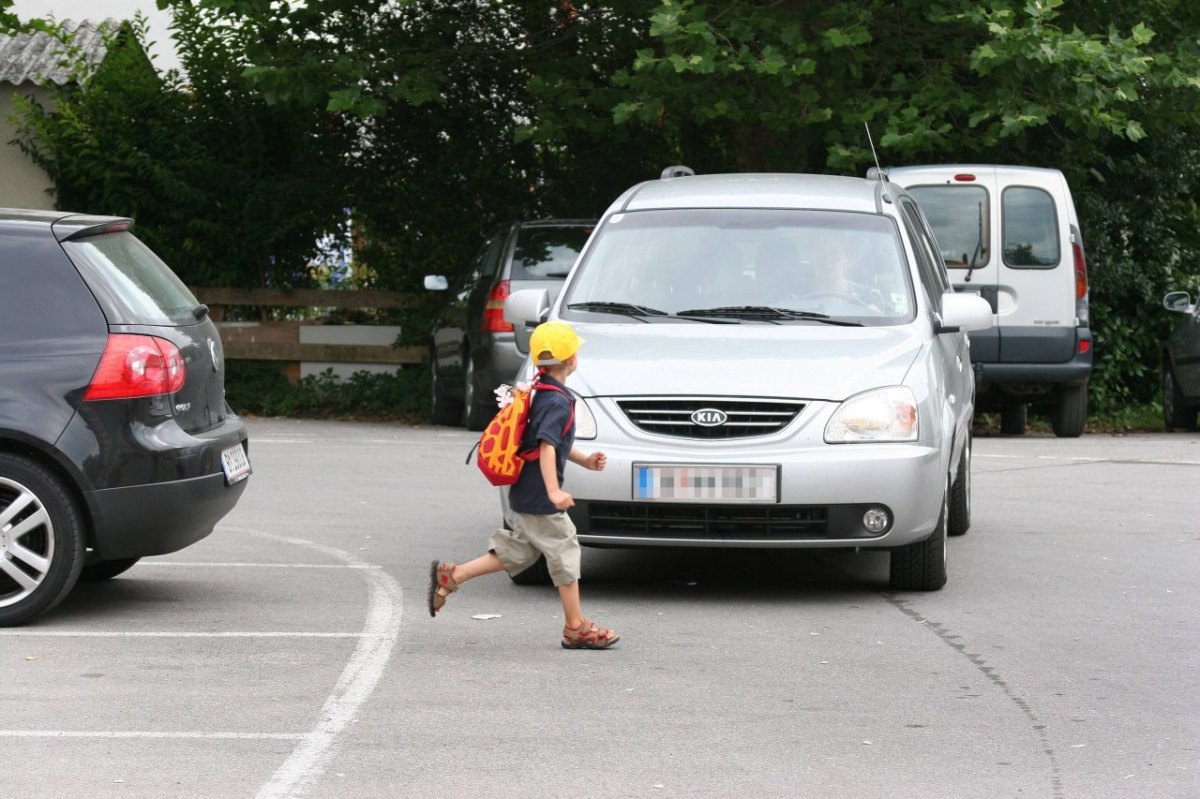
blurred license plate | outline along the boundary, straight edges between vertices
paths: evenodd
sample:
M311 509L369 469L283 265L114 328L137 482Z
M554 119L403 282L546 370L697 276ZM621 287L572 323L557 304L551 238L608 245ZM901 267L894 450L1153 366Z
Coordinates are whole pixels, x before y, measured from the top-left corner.
M243 446L241 442L233 447L223 450L221 454L222 466L227 484L231 485L249 476L251 472L251 467Z
M633 495L635 500L669 502L701 502L776 503L778 495L777 465L701 465L633 464Z

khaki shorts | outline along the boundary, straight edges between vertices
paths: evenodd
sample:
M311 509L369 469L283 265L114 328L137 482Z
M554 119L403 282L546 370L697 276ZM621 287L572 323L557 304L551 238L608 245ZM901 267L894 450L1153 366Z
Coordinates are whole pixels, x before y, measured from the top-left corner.
M517 575L534 565L541 555L545 555L550 576L556 587L568 585L578 580L581 574L581 548L576 536L576 529L566 512L544 515L513 512L513 530L498 529L489 540L490 550L496 554L509 575Z

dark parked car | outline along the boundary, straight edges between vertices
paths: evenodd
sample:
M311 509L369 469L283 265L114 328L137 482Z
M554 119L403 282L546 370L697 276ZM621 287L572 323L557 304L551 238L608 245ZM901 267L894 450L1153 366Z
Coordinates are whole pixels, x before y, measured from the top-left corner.
M0 625L21 624L58 604L78 580L104 580L125 571L141 557L173 552L204 538L238 501L250 472L245 427L224 402L224 360L219 335L205 308L159 258L130 232L132 220L55 212L0 209Z
M1187 315L1169 338L1163 351L1163 400L1164 422L1167 429L1181 428L1187 430L1197 430L1197 414L1200 409L1200 301L1193 304L1187 292L1170 292L1163 299L1165 309Z
M494 389L501 383L511 382L526 356L516 348L512 325L503 319L504 300L513 292L523 289L548 289L553 300L595 225L595 220L546 220L513 223L494 232L459 276L452 289L444 275L426 275L425 288L436 291L450 291L450 297L436 323L431 339L432 417L436 424L458 424L480 431L496 412Z

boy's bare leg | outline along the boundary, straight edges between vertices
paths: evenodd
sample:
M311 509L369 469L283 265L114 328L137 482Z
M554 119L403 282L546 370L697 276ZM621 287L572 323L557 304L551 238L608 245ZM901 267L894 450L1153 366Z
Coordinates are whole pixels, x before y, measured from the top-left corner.
M460 583L476 577L501 571L503 570L503 566L499 558L492 551L467 563L457 565L454 570L452 576L455 581Z
M577 580L567 585L561 586L558 589L563 608L566 626L572 629L577 628L582 622L582 614L580 601L579 584Z

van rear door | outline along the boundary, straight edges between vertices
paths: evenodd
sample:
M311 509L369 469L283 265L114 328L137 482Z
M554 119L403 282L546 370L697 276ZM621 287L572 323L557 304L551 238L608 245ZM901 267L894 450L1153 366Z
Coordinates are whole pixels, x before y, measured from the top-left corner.
M905 187L915 197L933 230L955 290L976 293L989 302L994 313L1000 313L1001 270L995 253L996 239L995 232L999 222L996 169L992 167L946 165L888 170L892 181ZM970 333L972 360L978 362L999 362L1001 352L1001 329L997 326L989 330Z

